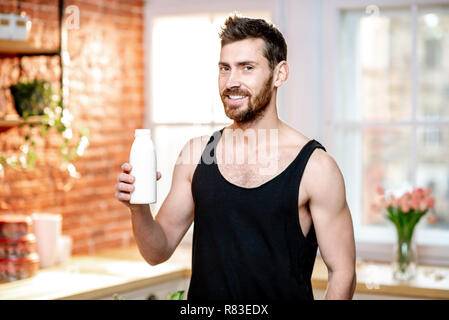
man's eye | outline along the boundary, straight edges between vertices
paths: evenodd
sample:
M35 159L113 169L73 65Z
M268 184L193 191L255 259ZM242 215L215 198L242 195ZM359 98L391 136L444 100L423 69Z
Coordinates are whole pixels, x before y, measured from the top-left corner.
M245 66L244 69L245 71L249 71L253 69L253 67L249 65Z
M229 71L229 67L223 66L221 66L220 69L220 71L225 72Z

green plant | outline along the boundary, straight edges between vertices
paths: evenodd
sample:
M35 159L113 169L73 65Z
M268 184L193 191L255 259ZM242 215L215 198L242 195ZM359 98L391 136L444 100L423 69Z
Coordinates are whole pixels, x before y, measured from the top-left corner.
M394 275L399 279L404 280L412 276L413 272L413 266L415 257L412 240L414 231L421 218L434 206L435 198L431 196L431 188L415 188L410 192L405 192L399 197L394 196L393 194L387 195L382 187L378 186L377 191L378 195L381 196L379 204L374 205L379 209L386 212L386 217L394 224L397 235L397 242L395 256L395 265L397 269Z
M168 296L169 300L183 300L184 290L179 290L174 293L170 295L170 293ZM113 299L116 300L125 300L127 299L123 297L116 293L114 294L113 295ZM150 297L154 297L152 294ZM151 299L149 300L153 300L155 299Z
M68 109L62 108L62 100L60 94L55 94L49 83L43 80L25 81L20 82L12 87L16 88L16 94L21 97L17 102L16 108L22 110L22 116L25 122L20 126L27 126L31 129L24 137L24 144L19 148L22 153L19 157L15 155L8 157L0 154L0 174L4 167L8 166L14 169L30 169L34 168L38 159L38 155L35 150L36 143L35 142L36 132L32 132L34 127L38 127L38 134L45 138L50 130L60 135L60 143L58 149L61 156L61 168L68 171L71 177L79 177L79 174L72 162L82 155L89 142L89 129L82 127L78 127L75 131L72 127L73 116ZM28 117L33 115L40 115L38 122L34 123L28 122ZM36 92L31 92L33 87ZM26 97L28 97L28 103Z
M184 290L180 290L174 293L170 296L170 300L183 300Z
M120 294L115 293L114 295L113 293L113 300L128 300L124 297L119 295Z
M422 217L434 206L435 198L431 196L431 188L416 188L409 192L405 192L398 198L392 194L388 195L385 194L385 190L379 186L377 189L377 193L381 196L380 203L376 206L380 209L386 211L386 216L395 226L398 233L398 237L410 241L416 226Z
M17 112L21 117L26 118L30 116L40 115L44 115L44 108L53 102L53 91L49 82L44 80L32 79L34 80L22 80L10 87L11 93L14 99L14 105Z

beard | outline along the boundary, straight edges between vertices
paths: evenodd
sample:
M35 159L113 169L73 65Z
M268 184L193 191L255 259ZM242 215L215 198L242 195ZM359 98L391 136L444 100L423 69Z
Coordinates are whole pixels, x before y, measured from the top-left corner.
M258 94L254 97L246 90L235 88L237 89L226 89L222 92L221 97L222 102L224 106L226 116L231 119L238 123L243 124L247 123L252 122L257 119L263 115L266 108L270 102L272 97L272 90L271 86L273 77L273 71L268 80L263 84L262 88ZM248 96L248 103L246 108L242 110L238 110L243 106L235 106L231 105L226 102L226 95L244 96Z

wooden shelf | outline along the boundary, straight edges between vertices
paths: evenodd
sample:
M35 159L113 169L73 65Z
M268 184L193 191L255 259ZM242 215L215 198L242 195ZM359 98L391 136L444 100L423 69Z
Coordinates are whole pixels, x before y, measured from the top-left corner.
M37 124L42 118L42 116L31 116L26 119L26 120L18 116L14 115L10 116L6 116L5 118L0 118L0 133L9 130L10 128L18 126L24 124Z
M53 48L41 48L37 47L30 43L25 41L20 41L0 40L0 56L11 56L20 55L18 56L29 55L59 55L59 47Z

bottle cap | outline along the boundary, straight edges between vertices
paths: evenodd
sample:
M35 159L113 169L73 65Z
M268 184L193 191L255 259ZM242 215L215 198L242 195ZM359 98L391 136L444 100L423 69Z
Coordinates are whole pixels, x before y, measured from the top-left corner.
M135 131L135 135L134 135L135 137L142 136L151 136L151 130L149 129L136 129Z

